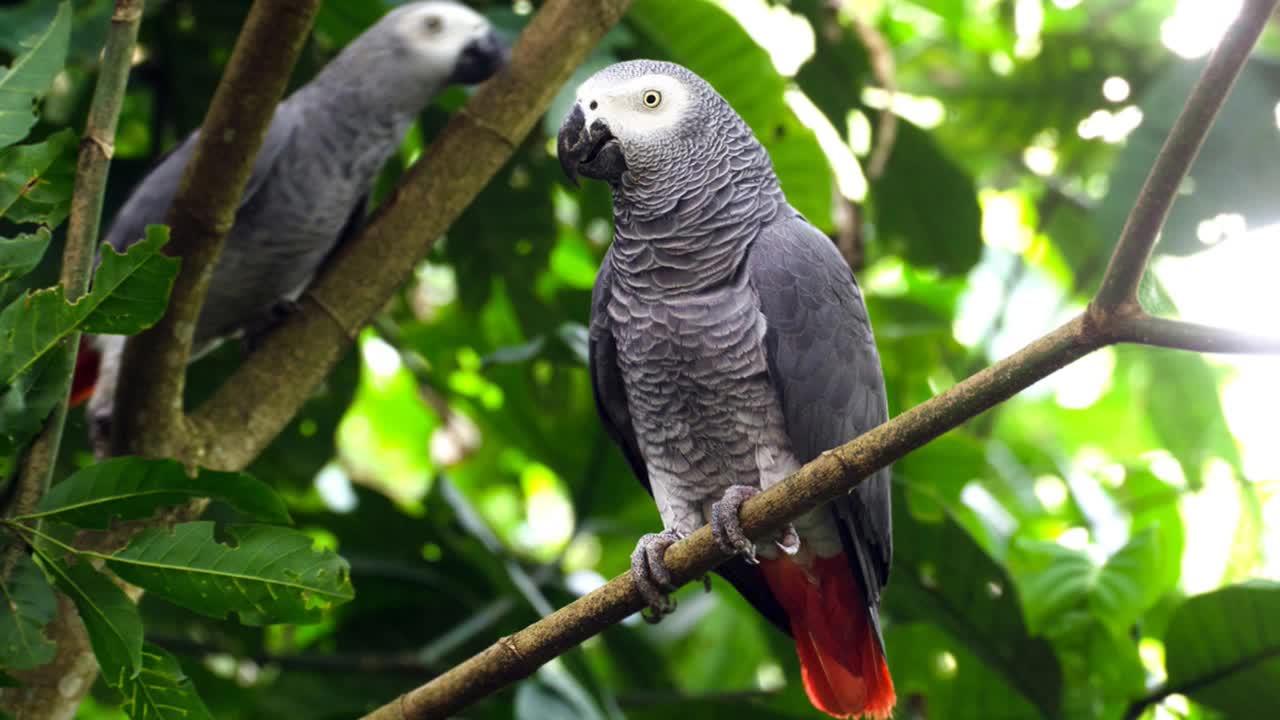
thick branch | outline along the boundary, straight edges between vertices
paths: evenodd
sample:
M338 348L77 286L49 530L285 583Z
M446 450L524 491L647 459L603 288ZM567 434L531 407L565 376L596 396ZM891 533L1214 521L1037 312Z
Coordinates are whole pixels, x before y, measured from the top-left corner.
M122 368L113 429L123 450L146 455L184 457L185 426L182 405L185 371L196 323L224 236L231 227L256 156L317 11L320 0L258 0L252 6L206 116L195 148L167 217L173 238L168 251L184 260L164 318L155 328L129 340Z
M1116 341L1208 353L1239 354L1280 354L1280 336L1266 336L1220 328L1139 313L1116 318L1109 326Z
M766 537L800 514L845 493L870 474L1036 382L1101 345L1100 333L1087 327L1087 319L1082 315L1003 361L980 372L934 398L807 464L784 482L749 500L740 511L744 530L754 539ZM504 638L443 675L365 716L365 720L423 720L448 717L483 697L534 672L539 666L646 606L627 573L614 578L608 584L513 635ZM726 559L706 526L668 550L664 559L677 584L682 584L701 576Z
M607 30L621 17L630 0L548 0L519 38L507 67L483 86L445 128L358 238L347 244L301 300L302 307L266 338L263 344L192 418L200 464L223 469L242 469L279 433L343 354L348 343L410 275L413 267L509 158L546 109L555 94Z
M1213 53L1157 157L1123 229L1101 285L1093 304L1100 311L1106 313L1138 305L1137 290L1162 227L1179 189L1234 84L1266 22L1277 6L1277 0L1246 0L1239 16Z

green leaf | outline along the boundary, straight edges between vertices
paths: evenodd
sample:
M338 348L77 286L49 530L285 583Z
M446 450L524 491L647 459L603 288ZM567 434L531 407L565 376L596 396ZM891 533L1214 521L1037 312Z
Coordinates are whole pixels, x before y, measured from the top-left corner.
M1164 639L1168 677L1167 686L1231 717L1269 717L1280 704L1280 583L1255 581L1190 598L1175 611Z
M74 180L74 163L72 150L76 145L73 131L63 130L36 144L11 146L0 151L0 216L16 223L38 223L50 228L58 226L66 217L69 210ZM0 281L4 269L0 266Z
M1175 456L1192 488L1199 487L1204 463L1212 457L1222 458L1238 470L1242 466L1239 449L1226 421L1218 389L1218 378L1203 356L1197 354L1173 351L1150 351L1146 357L1152 380L1146 391L1146 411L1163 446ZM1169 392L1170 387L1178 387L1178 392Z
M7 71L0 75L0 147L6 147L23 138L36 121L32 103L44 95L65 63L70 36L70 6L65 2L60 5L54 20L39 34L22 44L25 51L17 56Z
M67 303L60 287L41 290L15 300L0 313L0 384L12 384L18 375L27 370L78 327L85 332L104 334L133 334L152 325L162 316L171 286L177 271L178 261L161 255L160 248L168 239L168 229L162 226L148 226L146 238L130 247L125 254L118 254L104 243L101 263L94 277L92 290L75 304Z
M1025 720L1039 715L1036 709L995 671L962 645L957 643L935 626L923 622L891 626L885 634L885 639L896 692L901 699L918 693L929 697L929 720ZM992 702L991 698L1000 698L999 702Z
M893 522L897 536L911 539L895 546L895 565L892 590L885 595L889 615L904 622L923 621L938 626L1028 700L1047 718L1058 717L1062 688L1061 668L1052 649L1044 639L1031 636L1023 620L1018 589L1010 576L948 515L939 523L920 522L908 509L903 492L895 488L893 503Z
M212 716L176 659L165 650L148 643L142 649L142 670L135 678L127 679L120 689L123 699L121 707L132 720L212 720Z
M73 565L68 565L54 557L44 556L40 558L44 567L54 578L58 586L75 604L86 629L105 681L115 687L121 687L126 682L135 678L142 669L143 625L138 608L114 582L83 560Z
M33 233L23 234L13 238L0 238L0 283L26 274L36 267L48 247L51 237L50 231L42 226Z
M1128 543L1099 566L1085 553L1046 542L1023 541L1015 543L1011 562L1018 570L1028 622L1034 632L1045 633L1062 626L1061 619L1074 610L1086 610L1118 637L1124 637L1143 612L1155 604L1164 592L1173 588L1167 582L1177 576L1166 566L1181 559L1169 556L1162 544L1166 537L1152 527L1135 534Z
M112 569L125 580L185 608L216 618L225 618L230 611L238 614L242 623L256 625L271 623L308 623L320 620L326 611L353 598L346 561L329 550L314 550L312 537L293 529L252 525L228 527L227 532L236 543L233 547L215 541L213 522L195 522L176 525L173 529L150 529L134 537L128 546L107 559Z
M976 264L982 253L981 213L974 181L967 172L947 156L927 132L904 120L899 120L897 137L883 175L869 190L879 236L885 240L887 253L902 255L911 265L922 268L935 268L945 274L963 274Z
M19 376L12 385L0 391L0 457L20 449L43 425L46 419L56 406L65 396L67 378L71 375L73 358L63 353L53 353Z
M29 669L49 662L53 659L57 649L56 645L43 635L42 629L55 617L56 602L53 590L30 557L24 553L19 559L7 583L0 584L0 593L4 602L0 605L0 666L13 670Z
M813 133L799 122L785 101L786 79L778 73L767 51L757 45L732 15L716 3L705 0L640 0L633 4L627 18L664 51L665 56L697 73L716 89L753 130L771 157L775 170L790 203L820 229L829 230L832 224L832 185L826 159ZM670 32L678 26L683 32Z
M107 529L113 520L135 520L151 516L158 509L182 504L194 498L205 497L223 502L256 519L273 523L289 523L289 516L282 500L269 486L247 474L201 470L195 478L189 477L181 463L171 460L152 460L130 457L111 459L80 470L50 490L27 518L49 518L91 529Z

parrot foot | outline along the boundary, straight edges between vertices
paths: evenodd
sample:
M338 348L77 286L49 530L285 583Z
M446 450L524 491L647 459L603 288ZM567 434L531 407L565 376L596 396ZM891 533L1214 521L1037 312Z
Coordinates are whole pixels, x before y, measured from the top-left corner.
M641 613L646 622L656 623L675 610L676 604L668 595L676 589L672 578L665 565L664 556L665 550L681 538L675 531L667 530L661 533L644 534L639 540L631 558L631 573L638 590L648 605L647 612Z
M712 505L710 523L714 538L722 550L728 554L741 556L750 564L758 564L755 545L742 531L739 515L740 508L747 500L759 493L759 489L751 486L743 485L733 485L728 488L720 499Z
M799 551L801 542L799 538L798 534L793 525L788 524L782 533L780 538L775 541L775 545L786 554L789 556L794 555Z
M241 340L242 348L245 355L251 354L258 349L263 338L272 330L281 324L290 316L299 310L300 305L298 301L286 298L282 298L274 303L263 313L245 327Z

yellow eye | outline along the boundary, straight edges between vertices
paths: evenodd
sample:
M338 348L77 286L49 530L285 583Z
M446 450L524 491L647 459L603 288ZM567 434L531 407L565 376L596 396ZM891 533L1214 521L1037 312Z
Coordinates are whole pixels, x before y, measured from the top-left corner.
M642 101L646 108L655 108L660 105L662 98L661 93L656 90L646 90L642 95Z

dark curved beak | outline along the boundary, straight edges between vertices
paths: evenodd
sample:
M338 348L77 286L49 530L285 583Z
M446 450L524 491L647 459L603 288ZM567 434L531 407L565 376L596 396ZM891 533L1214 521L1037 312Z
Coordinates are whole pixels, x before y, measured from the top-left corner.
M486 34L469 42L461 52L450 77L450 83L476 84L488 79L506 63L509 53L509 48L493 30L489 30Z
M579 175L591 178L615 182L620 179L626 167L620 144L602 119L597 119L587 126L581 106L576 104L562 124L557 140L557 152L562 169L572 184L576 186Z

